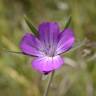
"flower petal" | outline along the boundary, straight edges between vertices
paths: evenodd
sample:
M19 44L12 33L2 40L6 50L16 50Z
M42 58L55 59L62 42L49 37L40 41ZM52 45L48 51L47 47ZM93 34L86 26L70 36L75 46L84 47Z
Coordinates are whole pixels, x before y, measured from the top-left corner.
M44 57L39 57L34 60L33 59L32 66L32 67L40 72L45 73L45 72L49 72L54 70L60 68L63 63L64 65L64 62L62 58L58 55L54 57L46 57L48 56Z
M56 54L60 54L64 52L70 50L68 49L72 48L73 45L75 40L74 34L71 29L65 29L64 32L61 33L59 39L60 37L60 39L57 46Z
M48 22L43 22L45 23L40 24L38 30L39 28L40 35L40 39L42 42L44 46L49 47L47 46L52 46L53 44L57 42L57 40L59 32L59 27L57 23L55 22L50 22L52 23Z
M22 39L20 43L20 47L23 53L27 54L28 55L38 56L42 56L43 54L44 53L40 51L40 48L42 48L40 44L40 41L31 34L30 33L26 33Z

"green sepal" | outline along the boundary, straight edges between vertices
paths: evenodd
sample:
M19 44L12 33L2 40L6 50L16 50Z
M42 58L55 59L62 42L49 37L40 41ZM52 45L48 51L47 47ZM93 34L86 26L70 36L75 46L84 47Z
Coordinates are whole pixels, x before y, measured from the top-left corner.
M26 23L30 29L33 34L37 36L39 32L38 31L34 26L27 16L24 16L24 19Z
M70 24L72 19L70 15L65 23L65 25L64 29L68 28Z

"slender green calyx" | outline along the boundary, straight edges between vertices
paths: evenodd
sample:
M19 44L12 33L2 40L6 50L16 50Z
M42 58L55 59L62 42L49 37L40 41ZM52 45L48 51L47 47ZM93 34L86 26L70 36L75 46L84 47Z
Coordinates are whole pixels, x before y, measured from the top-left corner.
M38 31L34 26L31 21L27 16L24 16L24 19L26 23L30 29L33 34L37 36L39 32Z
M72 18L70 15L65 23L65 25L64 29L68 28L71 22Z

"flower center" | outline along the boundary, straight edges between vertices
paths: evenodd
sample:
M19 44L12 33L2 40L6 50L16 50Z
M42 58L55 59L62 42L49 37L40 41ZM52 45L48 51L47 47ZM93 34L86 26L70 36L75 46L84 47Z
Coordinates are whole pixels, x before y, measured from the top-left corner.
M56 50L55 46L50 46L46 48L45 49L44 53L48 56L51 57L55 56L55 48Z

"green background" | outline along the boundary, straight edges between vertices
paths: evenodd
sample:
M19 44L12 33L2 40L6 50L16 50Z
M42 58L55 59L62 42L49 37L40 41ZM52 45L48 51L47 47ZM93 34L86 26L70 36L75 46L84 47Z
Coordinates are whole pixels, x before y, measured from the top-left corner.
M74 31L76 39L76 41L73 50L68 52L63 55L64 57L65 63L62 68L56 71L52 84L50 89L49 96L96 96L96 0L0 0L0 96L43 96L44 90L46 87L47 81L47 77L42 75L34 70L31 66L32 57L25 56L18 54L6 52L9 50L14 51L20 51L19 46L20 41L22 37L26 32L30 32L30 30L26 24L24 20L24 15L27 15L30 19L34 25L38 27L38 23L39 24L44 21L53 21L58 22L61 29L62 31L69 16L73 17L72 18L72 21L70 25L70 26Z

